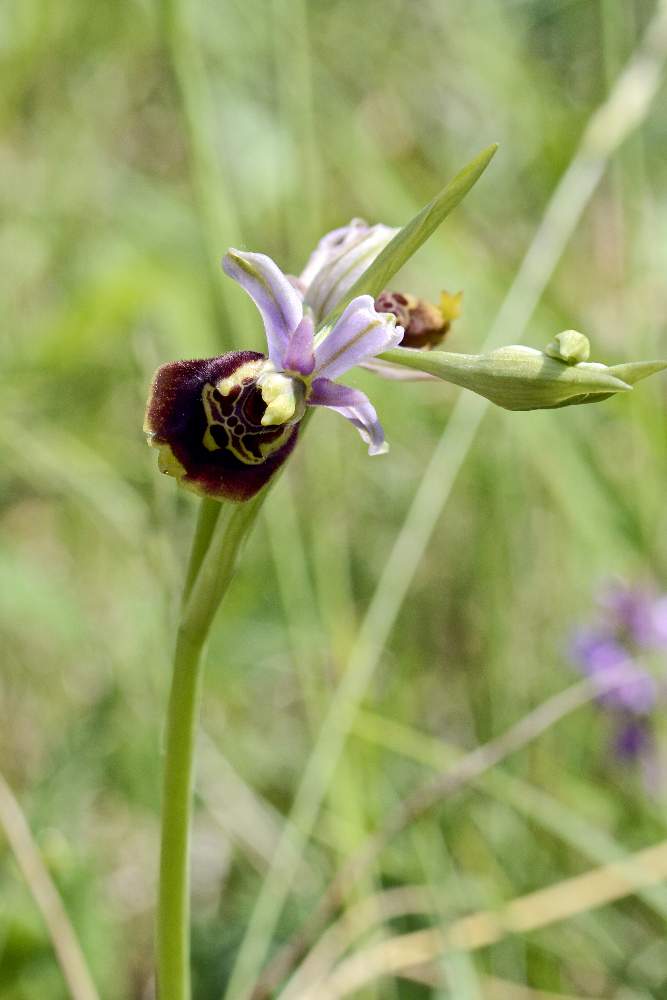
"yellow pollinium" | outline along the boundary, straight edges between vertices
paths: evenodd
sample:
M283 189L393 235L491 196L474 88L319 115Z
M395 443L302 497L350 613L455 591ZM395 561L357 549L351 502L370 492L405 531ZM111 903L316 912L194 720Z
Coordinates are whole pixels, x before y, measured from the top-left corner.
M266 410L261 420L262 426L272 426L286 424L296 419L300 419L305 409L305 385L300 379L296 379L281 372L269 370L258 379L258 385L261 391L263 400L266 404Z
M262 425L267 426L284 424L292 418L296 410L296 399L293 379L279 373L266 375L261 382L262 397L267 406L261 421Z

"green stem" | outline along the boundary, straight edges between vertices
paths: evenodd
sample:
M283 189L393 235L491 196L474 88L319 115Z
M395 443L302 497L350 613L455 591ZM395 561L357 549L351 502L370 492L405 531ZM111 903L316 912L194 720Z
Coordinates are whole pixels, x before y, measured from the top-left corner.
M194 749L201 679L202 652L216 611L230 583L244 539L255 520L269 487L245 504L225 505L220 511L209 500L202 503L188 568L174 659L174 669L168 711L164 776L157 946L158 1000L190 1000L189 938L189 844L191 823ZM371 291L377 295L394 272L407 260L475 183L496 150L491 146L450 183L421 213L399 232L339 305L339 312L352 295ZM259 944L253 939L254 923L241 954L237 978L248 977L247 959L258 951L260 961L283 902L290 879L281 885L280 865L273 863L272 874L282 892L265 907L259 906L257 921L264 933ZM327 748L326 740L320 740L320 757L316 754L297 800L297 813L302 800L308 828L312 827L319 805L318 793L311 788L311 781ZM178 0L165 0L165 11L175 39L171 15L178 6ZM269 877L262 900L271 896ZM336 725L331 723L333 743L337 741ZM285 848L287 834L280 843Z
M192 541L191 548L182 597L182 604L184 607L190 596L193 585L210 544L222 507L220 501L204 498L200 503L194 537Z
M157 963L160 1000L190 1000L189 940L189 851L193 774L194 743L201 681L201 657L203 642L192 638L181 629L177 637L166 732L166 753L163 784L162 825L157 937Z
M215 613L231 582L244 540L256 518L265 495L265 491L249 503L221 505L208 500L202 502L192 548L175 650L165 738L165 755L162 808L157 940L158 993L160 1000L190 1000L190 922L189 851L192 809L195 741L200 695L203 659L202 654Z

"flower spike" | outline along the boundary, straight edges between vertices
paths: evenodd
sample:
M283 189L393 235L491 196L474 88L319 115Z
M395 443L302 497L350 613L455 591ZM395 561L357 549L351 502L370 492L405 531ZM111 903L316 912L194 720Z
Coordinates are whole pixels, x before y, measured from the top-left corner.
M573 330L558 334L543 352L516 344L476 356L446 352L436 349L460 311L460 296L443 293L439 307L405 293L377 292L409 255L410 245L422 243L437 220L453 207L487 163L494 150L488 150L400 233L384 225L369 226L359 219L324 236L299 278L290 278L265 254L230 249L223 259L223 270L251 296L264 322L268 356L250 351L234 352L210 359L177 362L161 366L154 378L144 423L149 444L159 450L159 467L191 490L217 499L248 500L266 484L292 451L307 407L326 407L342 415L356 428L373 456L387 451L383 430L373 405L364 393L333 381L358 365L413 377L440 378L476 392L503 408L517 410L552 408L601 401L617 393L630 391L636 382L667 367L667 361L633 362L609 367L589 360L588 338ZM375 294L353 295L362 275Z

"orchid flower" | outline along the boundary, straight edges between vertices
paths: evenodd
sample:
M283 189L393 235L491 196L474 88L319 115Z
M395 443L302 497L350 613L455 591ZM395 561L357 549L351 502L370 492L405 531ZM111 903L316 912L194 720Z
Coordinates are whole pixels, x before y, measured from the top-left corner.
M325 407L343 415L358 431L373 456L388 450L375 408L364 393L334 381L357 365L391 378L442 379L476 392L505 409L526 410L600 401L667 367L666 362L637 362L609 367L588 361L588 338L575 331L563 331L543 351L517 344L477 356L435 350L460 311L460 295L442 294L439 307L407 293L384 291L356 296L340 311L358 281L399 231L382 224L371 226L357 218L348 224L323 236L299 277L286 276L268 255L230 249L223 261L223 270L247 292L259 310L265 329L268 352L236 351L211 359L170 362L156 371L146 412L145 429L150 445L159 449L159 469L199 495L244 502L257 494L286 459L296 444L300 423L309 407Z
M369 225L364 219L354 218L349 223L326 234L319 242L300 275L291 280L303 298L305 305L311 309L316 322L322 321L329 312L336 308L364 271L400 230L383 224ZM442 291L439 305L431 304L408 293L385 290L375 299L376 311L393 313L405 332L400 346L429 349L440 344L450 328L452 321L460 315L461 293L454 295ZM407 381L435 380L433 375L386 361L370 359L361 363L362 367L388 379Z
M605 587L599 595L597 612L592 620L584 626L577 628L572 637L570 652L573 663L601 689L597 700L610 717L614 728L613 749L620 758L627 760L637 759L648 765L655 751L654 723L667 698L665 659L667 652L667 595L645 585L617 585ZM619 680L613 687L608 686L610 678Z
M331 328L314 337L315 317L312 307L268 255L230 250L223 259L223 270L251 296L261 315L266 335L268 356L249 351L232 352L213 359L174 362L161 366L155 375L144 424L150 444L159 449L159 468L199 494L221 499L247 500L257 493L290 454L297 440L299 426L307 407L325 407L341 414L355 426L373 456L387 451L383 430L373 405L364 393L333 381L353 367L399 344L404 334L393 313L377 313L372 296L362 294L351 301ZM318 315L328 309L336 288L349 288L350 270L367 267L367 254L364 263L325 269L327 281L317 283L318 269L311 264L315 279L309 287L319 304Z
M157 936L158 981L162 1000L182 1000L189 996L189 834L192 812L193 758L203 652L216 610L228 588L244 542L259 512L269 480L294 448L308 407L325 407L339 412L357 428L372 455L386 451L383 431L371 402L364 394L336 382L352 367L380 361L421 377L425 374L477 393L504 409L529 410L596 402L630 390L640 380L667 367L664 361L631 362L610 367L588 361L589 341L575 330L559 333L543 352L517 344L476 355L456 354L436 349L459 310L459 296L449 296L436 307L387 286L482 175L496 150L495 144L480 153L399 231L355 221L323 237L299 277L289 278L264 254L230 250L223 260L224 271L251 296L263 319L267 344L266 355L253 351L236 351L212 359L179 361L161 366L154 377L144 422L149 444L159 449L159 467L185 486L211 499L254 502L228 505L222 517L220 503L201 502L183 593L167 718ZM249 995L252 990L241 962L227 989L230 996ZM279 915L279 899L262 916L268 937ZM302 832L308 837L312 825L306 816ZM258 950L256 968L263 962L263 944Z

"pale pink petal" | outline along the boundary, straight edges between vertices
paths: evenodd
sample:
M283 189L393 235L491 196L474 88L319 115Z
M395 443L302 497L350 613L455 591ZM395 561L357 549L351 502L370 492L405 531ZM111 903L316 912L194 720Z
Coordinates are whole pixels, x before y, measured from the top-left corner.
M373 298L367 294L356 298L348 305L333 328L315 348L316 374L334 379L354 366L368 360L385 351L398 345L403 337L403 328L396 325L396 318L392 313L376 313Z
M337 384L326 378L318 378L313 382L312 391L307 401L309 405L326 407L340 413L356 427L361 437L368 446L369 455L383 454L389 449L384 438L384 431L378 419L376 411L367 396L361 391Z
M311 315L305 315L290 338L284 358L283 366L286 371L298 372L303 375L309 375L313 372L315 365L313 346L313 321Z
M271 258L263 254L246 252L230 249L223 259L222 265L226 274L239 283L254 301L262 316L266 333L269 358L277 369L281 369L289 340L303 317L303 308L299 294Z
M337 305L361 275L396 234L399 230L380 224L370 226L361 219L353 219L349 224L325 235L320 241L299 278L300 285L305 291L305 301L313 310L316 320L320 320Z

